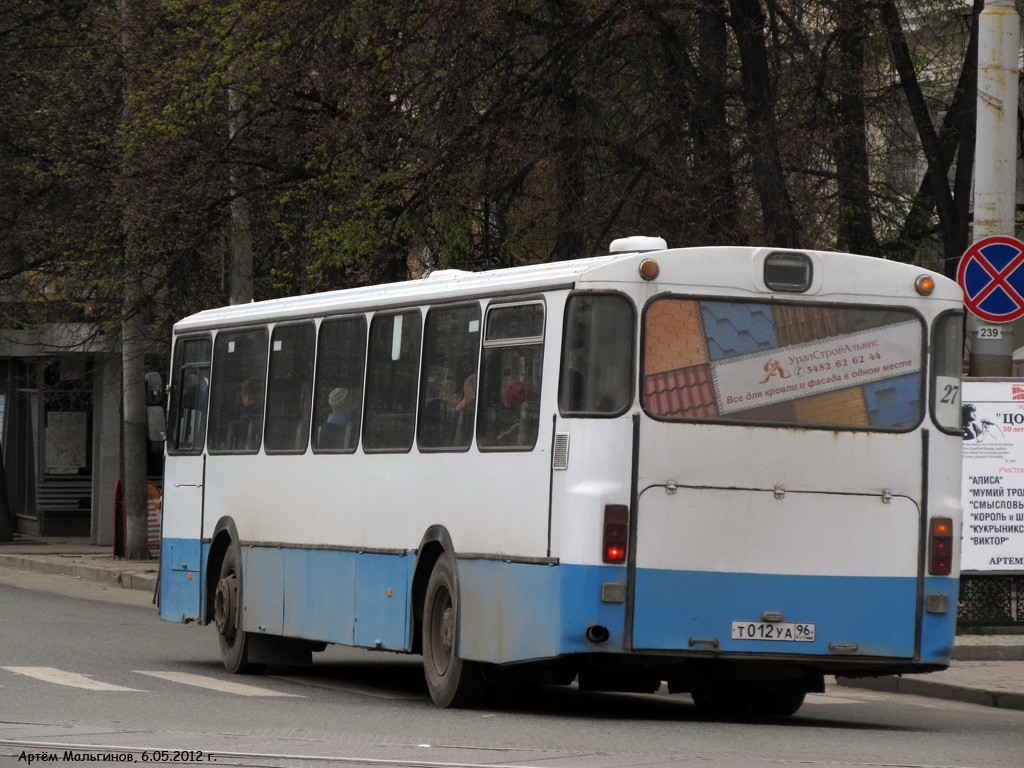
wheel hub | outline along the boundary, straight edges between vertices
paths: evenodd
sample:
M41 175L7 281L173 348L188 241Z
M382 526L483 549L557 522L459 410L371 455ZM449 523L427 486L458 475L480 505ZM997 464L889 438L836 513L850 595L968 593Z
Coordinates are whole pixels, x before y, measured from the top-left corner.
M225 636L232 634L237 627L237 577L234 573L220 579L217 585L215 597L215 621L218 632Z
M450 652L454 645L454 612L452 606L447 606L444 611L442 617L440 633L440 638L442 646L446 652Z

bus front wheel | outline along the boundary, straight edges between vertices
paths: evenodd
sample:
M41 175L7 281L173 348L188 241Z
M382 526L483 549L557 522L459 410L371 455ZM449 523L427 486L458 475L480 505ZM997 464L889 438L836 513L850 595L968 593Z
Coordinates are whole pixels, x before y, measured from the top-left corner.
M444 708L470 708L480 705L486 692L486 684L479 663L462 659L458 656L457 649L459 607L456 564L453 557L445 552L435 564L427 585L423 616L422 643L425 677L432 699L437 706Z
M232 546L226 551L222 562L214 600L214 615L223 663L226 669L233 674L257 674L263 671L265 665L252 663L248 660L249 644L246 632L240 628L241 577L240 556L236 546Z

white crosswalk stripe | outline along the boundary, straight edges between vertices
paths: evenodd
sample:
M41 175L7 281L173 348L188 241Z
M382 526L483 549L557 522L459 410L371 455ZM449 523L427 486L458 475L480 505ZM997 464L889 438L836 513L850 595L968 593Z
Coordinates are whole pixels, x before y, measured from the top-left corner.
M293 697L302 697L297 695L272 690L251 685L232 682L190 673L180 672L148 671L135 670L136 673L174 682L242 696Z
M134 670L135 673L176 683L193 686L235 695L253 697L302 697L296 694L285 693L253 685L239 683L201 675L182 672ZM53 684L100 692L149 692L148 690L103 682L95 679L90 675L78 673L51 667L33 666L2 666L1 669Z
M19 674L55 684L97 691L138 692L145 692L144 690L111 684L93 680L90 676L48 667L18 666L4 666L3 669Z

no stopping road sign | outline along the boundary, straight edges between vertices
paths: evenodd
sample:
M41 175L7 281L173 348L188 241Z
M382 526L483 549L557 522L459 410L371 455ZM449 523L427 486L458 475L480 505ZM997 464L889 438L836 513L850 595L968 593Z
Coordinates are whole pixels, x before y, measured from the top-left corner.
M1024 315L1024 243L1012 237L991 236L974 243L963 255L959 264L957 280L964 292L966 306L974 315L989 322L1002 323L1009 322Z

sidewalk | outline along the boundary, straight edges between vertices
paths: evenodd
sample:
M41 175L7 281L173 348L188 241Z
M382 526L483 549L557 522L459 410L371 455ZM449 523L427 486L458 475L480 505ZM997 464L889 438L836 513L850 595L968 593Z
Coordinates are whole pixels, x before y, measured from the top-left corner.
M957 635L951 668L931 674L861 679L839 679L838 684L842 686L933 697L1008 709L1024 710L1024 634ZM0 543L0 566L69 576L154 593L159 570L159 560L143 561L114 558L110 547L94 545L87 538L42 538L17 534L14 543Z

